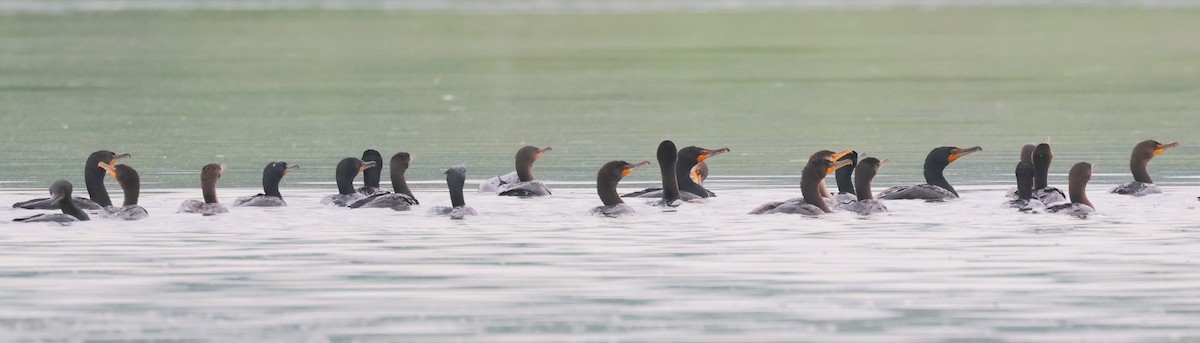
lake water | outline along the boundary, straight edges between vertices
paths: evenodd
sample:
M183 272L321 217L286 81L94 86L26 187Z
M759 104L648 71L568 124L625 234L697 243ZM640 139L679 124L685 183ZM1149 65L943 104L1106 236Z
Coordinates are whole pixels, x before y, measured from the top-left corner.
M324 207L318 201L327 191L284 191L291 207L276 209L231 208L231 214L209 217L173 213L182 200L199 197L197 190L156 190L142 196L151 217L137 222L98 220L67 226L10 223L6 220L29 211L0 210L0 336L8 340L142 339L237 341L664 341L782 341L945 342L958 341L1047 342L1078 340L1101 342L1184 341L1200 337L1200 289L1197 187L1168 188L1165 195L1135 198L1091 192L1100 214L1084 219L1052 214L1023 214L999 207L1003 188L964 186L962 200L940 203L890 201L891 213L866 217L840 213L817 218L788 215L746 216L759 203L797 196L797 189L742 189L739 183L714 181L719 197L668 212L631 200L637 216L613 219L588 216L587 211L599 202L592 190L556 188L553 197L526 200L468 193L467 200L481 215L458 221L424 215L427 207L449 203L445 191L423 190L416 194L423 204L411 212ZM3 204L42 193L10 191L0 193ZM224 199L255 193L253 189L222 189Z
M1098 7L1047 8L939 5L895 8L887 1L846 5L889 9L762 12L783 2L723 1L727 5L752 4L748 12L679 7L692 2L658 1L659 9L482 8L486 15L411 11L208 11L219 6L285 6L271 1L13 1L0 6L0 205L43 195L51 181L66 177L83 193L81 167L88 153L102 149L131 153L145 188L141 200L152 216L136 223L96 220L66 227L8 222L31 211L0 210L0 340L351 341L1005 341L1186 341L1200 338L1196 221L1200 181L1199 103L1200 11L1164 2L1074 2ZM946 170L965 198L948 203L890 202L891 214L861 217L842 213L819 218L744 215L759 203L795 197L801 164L816 150L849 148L893 162L877 177L876 188L919 181L925 153L939 145L984 147ZM608 220L585 214L599 203L591 186L597 169L608 160L653 160L658 141L669 138L681 146L730 147L733 152L709 159L716 198L667 213L634 201L638 216ZM1098 166L1090 194L1100 213L1087 219L1000 209L1021 145L1049 138L1056 154L1051 183L1063 187L1068 166L1085 160ZM424 205L413 212L338 209L319 206L319 197L331 192L335 163L369 148L416 155L408 175ZM525 144L554 146L534 168L557 192L545 199L513 199L467 194L482 215L459 221L424 216L424 207L447 204L441 173L450 165L467 163L471 183L512 170L513 152ZM263 165L276 159L303 165L282 182L288 209L239 209L214 218L173 213L182 199L199 198L198 172L205 163L225 163L221 199L256 193ZM1102 194L1110 186L1127 180L1131 146L1145 138L1183 144L1153 160L1150 169L1167 194L1136 199ZM567 1L503 2L298 2L303 10L333 5L571 4ZM656 167L630 175L622 186L631 189L657 182Z

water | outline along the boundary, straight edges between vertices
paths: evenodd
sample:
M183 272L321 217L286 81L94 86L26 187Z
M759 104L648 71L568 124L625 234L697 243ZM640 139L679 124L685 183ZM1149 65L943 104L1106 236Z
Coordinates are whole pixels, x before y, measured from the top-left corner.
M1200 14L1191 3L1078 1L1073 8L1006 7L1024 1L940 2L855 2L692 1L612 2L595 9L569 1L319 1L17 1L0 4L0 205L43 195L53 179L68 178L82 191L81 165L90 151L105 149L134 154L126 163L140 170L150 219L132 223L97 220L64 227L7 221L33 212L0 208L0 340L423 341L988 341L1023 342L1075 340L1129 342L1199 339L1195 223L1200 187L1197 62ZM983 146L946 170L965 199L946 203L890 202L891 214L863 217L840 213L820 218L744 215L763 201L794 198L803 161L816 150L849 148L893 162L877 177L877 188L919 181L925 153L938 145ZM609 220L585 215L598 202L591 187L597 169L610 159L651 160L658 142L668 137L678 144L733 149L709 161L718 198L665 213L634 201L639 216ZM1090 197L1101 213L1088 219L1022 214L999 208L1021 145L1051 138L1056 156L1050 183L1063 186L1068 166L1083 160L1097 165ZM424 205L409 213L321 207L337 161L370 148L416 155L408 176ZM425 207L448 204L440 179L447 165L467 163L472 182L511 171L513 153L523 144L554 146L534 168L557 192L548 199L511 199L469 194L467 200L483 214L463 221L424 216ZM204 163L225 163L221 199L256 193L263 165L276 159L303 165L282 182L289 209L239 209L214 218L172 213L182 200L199 197L197 174ZM1139 199L1102 194L1109 186L1126 181L1129 150L1144 138L1183 144L1152 161L1151 172L1168 193ZM630 189L658 181L654 172L636 172L621 184ZM398 11L312 11L338 6Z
M378 10L401 11L432 11L462 13L520 13L541 12L560 13L714 11L822 10L856 10L900 8L907 7L930 8L1036 6L1057 7L1180 8L1191 8L1200 5L1190 0L791 0L731 0L709 1L669 0L613 0L599 1L577 0L288 0L284 1L274 0L10 0L0 4L0 11L56 12L65 11L188 10Z
M796 175L812 151L851 148L892 161L895 169L880 176L880 182L916 182L925 153L938 145L985 148L948 170L969 184L1010 182L1017 151L1023 144L1052 138L1059 173L1077 161L1089 161L1108 173L1124 173L1131 146L1144 139L1182 142L1182 147L1157 158L1151 167L1162 183L1193 181L1200 162L1200 145L1195 142L1200 45L1186 44L1200 34L1200 10L1008 9L959 10L818 11L796 13L455 15L422 13L307 11L90 12L57 14L5 14L0 22L0 145L0 181L0 187L41 188L60 177L82 184L80 168L88 153L101 149L130 153L148 188L196 187L199 169L207 163L226 163L225 186L257 188L264 164L279 160L304 165L284 183L330 182L336 161L374 147L387 156L405 150L417 156L408 177L415 180L437 180L448 165L467 163L477 178L511 172L514 152L525 144L556 147L537 164L542 179L587 182L609 159L652 160L658 142L669 137L681 146L730 147L732 152L713 160L713 175ZM633 181L653 181L654 174L634 174Z
M948 342L952 341L1047 342L1067 339L1106 342L1168 341L1200 338L1200 275L1195 272L1200 256L1196 219L1200 187L1168 187L1164 195L1135 198L1104 194L1098 184L1090 196L1101 213L1086 219L1048 214L1022 214L998 207L1003 188L964 187L962 200L943 203L888 201L891 213L864 217L843 213L816 218L789 215L745 216L757 203L796 196L796 188L743 189L736 183L713 182L720 197L667 212L631 200L639 215L614 219L586 215L598 202L593 191L560 188L548 199L521 199L469 194L466 200L482 213L461 221L423 215L427 207L449 203L444 192L426 188L415 193L423 204L410 213L378 209L349 210L318 205L322 191L284 190L291 207L278 209L233 208L229 214L211 217L172 213L181 200L200 197L196 190L156 190L142 196L151 218L135 222L99 220L67 226L7 223L7 219L29 211L1 210L0 235L0 336L8 340L145 339L239 341L635 341L684 339L688 341L777 341ZM8 191L0 194L5 204L40 193ZM256 193L251 189L221 189L223 198Z

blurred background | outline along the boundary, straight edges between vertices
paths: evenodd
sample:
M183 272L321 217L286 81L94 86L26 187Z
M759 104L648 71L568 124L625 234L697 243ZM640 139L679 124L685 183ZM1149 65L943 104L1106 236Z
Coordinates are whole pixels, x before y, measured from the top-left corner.
M714 183L740 181L760 185L795 185L803 161L816 150L850 148L894 162L878 179L882 184L920 180L923 157L934 146L982 146L985 151L958 162L947 171L959 183L1008 183L1021 145L1051 139L1058 159L1051 173L1063 175L1074 161L1097 163L1099 184L1125 181L1130 148L1140 140L1181 141L1183 146L1153 161L1158 183L1197 183L1196 115L1200 96L1200 3L1193 1L865 1L727 1L429 0L413 1L219 0L11 0L0 2L0 157L0 187L39 188L60 177L81 182L82 162L91 151L105 149L134 154L126 163L138 168L147 187L193 187L202 164L226 163L224 186L256 187L264 164L282 160L304 166L284 180L293 186L331 183L336 162L374 147L387 157L404 150L417 156L408 179L438 183L447 165L467 163L473 180L511 172L515 150L526 144L555 147L534 168L540 179L589 185L600 165L609 160L653 160L657 142L671 138L678 146L730 147L733 152L710 160ZM629 181L656 181L657 173L637 173Z

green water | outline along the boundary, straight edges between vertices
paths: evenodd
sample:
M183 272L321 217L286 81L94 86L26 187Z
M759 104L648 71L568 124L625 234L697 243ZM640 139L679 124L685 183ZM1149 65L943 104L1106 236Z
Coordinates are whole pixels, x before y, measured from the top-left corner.
M1182 142L1183 147L1157 158L1152 167L1160 183L1185 182L1198 168L1195 133L1200 127L1200 10L1012 9L966 9L934 12L907 10L778 13L666 14L445 15L372 12L140 12L0 15L0 180L25 181L0 187L39 187L63 176L79 182L83 159L95 149L129 152L148 187L194 186L201 165L217 161L228 166L222 185L254 187L265 162L281 160L305 165L287 181L330 181L336 161L374 147L386 155L405 150L417 155L409 179L436 179L447 164L468 163L473 179L511 171L513 151L525 144L555 146L535 169L543 180L591 181L600 165L611 159L652 160L657 141L670 137L680 146L732 147L734 151L713 160L713 175L794 175L813 150L851 147L894 162L879 178L885 182L917 180L923 155L936 145L983 146L985 151L955 163L952 179L965 183L1008 181L1020 145L1052 137L1057 158L1054 172L1063 174L1072 162L1095 161L1102 172L1124 174L1130 147L1145 138ZM631 175L636 180L656 180L655 172Z

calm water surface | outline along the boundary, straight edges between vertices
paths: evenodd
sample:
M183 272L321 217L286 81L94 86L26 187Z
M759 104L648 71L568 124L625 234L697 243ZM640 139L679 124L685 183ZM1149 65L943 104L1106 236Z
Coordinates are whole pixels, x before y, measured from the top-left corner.
M779 341L948 342L952 341L1047 342L1067 340L1134 342L1200 339L1200 289L1197 187L1171 187L1162 195L1136 199L1092 192L1100 214L1084 219L1048 214L1022 214L998 207L1003 189L996 187L963 187L964 199L943 203L889 201L891 213L866 217L840 213L817 218L788 215L751 216L744 214L763 201L795 197L796 188L745 190L735 183L716 183L717 198L665 212L633 200L639 215L611 220L585 214L599 202L591 190L558 187L554 196L537 200L469 194L467 199L482 215L461 221L423 215L426 207L448 203L444 192L428 188L416 192L423 205L410 212L332 208L318 204L325 191L285 191L291 207L276 209L233 209L229 214L211 217L172 213L181 200L200 197L196 190L156 190L142 196L151 218L135 222L99 220L67 226L11 223L6 220L30 212L0 209L0 336L8 340L145 339L239 341L637 341L683 339L690 341ZM4 204L42 192L0 192ZM256 192L250 189L221 190L225 199Z

